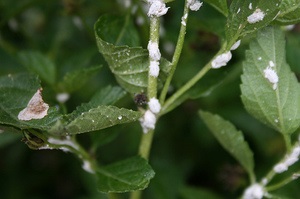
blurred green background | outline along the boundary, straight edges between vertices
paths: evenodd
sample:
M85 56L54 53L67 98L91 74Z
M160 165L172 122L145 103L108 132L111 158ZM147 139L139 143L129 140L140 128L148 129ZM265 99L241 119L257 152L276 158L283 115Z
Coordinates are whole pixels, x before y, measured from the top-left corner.
M199 83L219 85L199 99L188 100L175 110L160 119L157 127L149 162L157 174L142 198L148 199L199 198L237 198L248 184L246 173L229 154L224 151L204 125L198 116L198 109L210 111L219 114L236 125L238 129L242 130L254 154L256 164L255 169L259 180L282 156L285 150L283 141L280 135L252 118L244 109L240 99L240 83L241 65L250 37L244 39L240 48L233 53L233 59L226 68L211 72ZM88 101L95 92L105 86L117 84L107 65L97 49L93 29L93 25L100 16L107 13L121 16L130 15L140 35L141 46L146 48L148 40L148 21L145 11L146 4L141 1L133 0L133 7L126 7L126 1L120 0L0 0L0 75L7 75L26 71L19 59L18 53L31 50L38 51L50 58L57 66L57 80L61 80L66 73L97 65L104 66L78 90L72 93L70 99L66 104L69 113L77 106ZM3 131L0 135L0 199L25 199L106 198L106 196L97 192L95 178L81 169L81 163L73 155L55 150L32 151L21 141L22 135ZM177 89L193 76L218 50L223 37L226 18L205 2L200 11L191 13L187 27L186 41L170 92ZM101 131L77 136L79 141L87 148L92 144L91 138L99 143L93 151L101 164L107 164L137 154L141 130L138 123L115 126ZM167 5L171 7L162 21L161 44L162 55L170 61L179 31L184 0L177 0ZM292 31L286 33L287 43L287 60L296 75L300 76L300 27L296 26ZM299 198L299 183L295 181L282 189L278 190L278 194L291 198ZM42 82L46 102L52 105L58 104L55 98L55 89ZM120 107L136 109L132 97L128 95L117 104ZM119 198L126 198L129 194L121 194Z

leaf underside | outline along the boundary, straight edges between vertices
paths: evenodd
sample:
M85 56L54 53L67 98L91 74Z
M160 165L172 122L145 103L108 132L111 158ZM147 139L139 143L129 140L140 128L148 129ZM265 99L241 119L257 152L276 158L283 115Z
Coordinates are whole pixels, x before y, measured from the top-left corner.
M108 193L112 192L119 193L131 191L141 190L146 188L151 180L155 174L151 167L146 160L140 157L134 157L103 167L99 168L97 172L98 182L98 190L101 192Z
M137 44L128 39L124 41L123 37L127 38L130 34L135 28L132 23L128 22L125 17L123 21L120 22L123 18L112 16L103 15L96 23L95 26L95 32L98 48L100 52L104 57L110 68L110 69L115 76L119 84L128 92L133 94L146 92L148 83L148 78L149 58L148 51L139 47L133 47L125 46L124 43L129 42L125 45L133 44ZM159 77L158 82L161 87L163 81L166 77L169 72L170 68L170 62L162 58L160 62L160 73ZM121 30L117 30L111 25L118 22L118 23L122 28L121 35L115 33Z
M299 127L300 121L300 86L295 76L291 71L285 59L285 45L284 34L279 29L270 27L259 32L256 39L250 43L250 49L246 51L246 59L243 64L243 71L241 88L242 94L241 98L247 111L254 117L283 134L291 134ZM264 71L270 64L272 61L275 65L273 69L277 74L279 78L277 89L274 90L273 85L269 80L264 77Z
M228 46L229 49L238 38L242 38L246 35L254 32L270 24L276 17L280 10L279 8L280 0L264 1L265 0L260 1L246 0L233 0L230 6L227 24L225 29ZM263 20L257 22L252 24L247 22L247 17L254 13L255 9L259 9L264 12L265 16L264 16Z
M217 115L214 115L208 112L200 111L199 113L204 122L219 142L223 147L225 149L246 169L250 176L254 177L254 165L253 154L247 143L244 139L242 132L237 130L234 125Z
M19 112L25 108L32 97L36 93L39 88L41 88L39 80L36 76L28 74L19 74L15 75L11 75L5 76L0 77L0 124L12 126L23 129L33 128L43 130L49 130L60 118L61 116L56 107L50 107L47 114L44 118L40 119L33 119L29 121L22 121L18 119Z

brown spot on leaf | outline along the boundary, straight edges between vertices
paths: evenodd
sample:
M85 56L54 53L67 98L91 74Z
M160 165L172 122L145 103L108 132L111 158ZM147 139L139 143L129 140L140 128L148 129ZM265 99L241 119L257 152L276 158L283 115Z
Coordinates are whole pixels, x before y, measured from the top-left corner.
M37 91L33 96L28 103L26 108L19 112L18 117L19 120L23 120L27 121L33 119L40 119L46 116L49 108L49 105L45 103L44 102L41 94L42 88L41 88L37 90Z

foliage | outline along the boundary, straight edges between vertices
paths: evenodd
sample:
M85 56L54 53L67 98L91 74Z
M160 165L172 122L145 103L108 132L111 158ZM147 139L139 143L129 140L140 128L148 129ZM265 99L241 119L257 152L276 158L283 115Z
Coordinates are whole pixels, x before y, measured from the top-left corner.
M258 193L270 198L298 198L298 164L300 141L297 137L300 123L299 53L300 45L299 32L300 0L204 0L200 11L192 12L199 1L158 0L160 4L166 3L166 15L147 14L151 2L134 0L122 1L62 0L50 1L20 0L16 1L2 0L0 4L0 98L0 171L1 185L0 198L152 198L161 199L183 198L248 198L252 186L261 186L263 191ZM41 113L41 107L47 107L45 116L40 119L23 120L19 115L21 110L34 115ZM159 76L153 75L153 63L159 65ZM224 66L220 69L213 69L217 61ZM153 44L158 44L160 52L153 50ZM240 42L241 46L236 49L232 47Z

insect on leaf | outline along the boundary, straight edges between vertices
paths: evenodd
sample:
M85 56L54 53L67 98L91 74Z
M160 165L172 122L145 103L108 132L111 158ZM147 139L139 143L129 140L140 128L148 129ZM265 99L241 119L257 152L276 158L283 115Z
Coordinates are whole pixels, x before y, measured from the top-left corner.
M241 88L242 94L242 100L246 109L251 115L279 132L286 134L291 134L300 126L300 86L295 76L291 71L289 66L286 62L285 57L285 41L283 32L277 28L270 27L263 30L259 31L256 39L250 43L250 49L246 51L246 59L243 64L243 71Z

